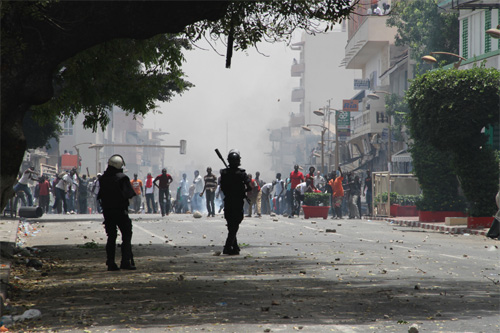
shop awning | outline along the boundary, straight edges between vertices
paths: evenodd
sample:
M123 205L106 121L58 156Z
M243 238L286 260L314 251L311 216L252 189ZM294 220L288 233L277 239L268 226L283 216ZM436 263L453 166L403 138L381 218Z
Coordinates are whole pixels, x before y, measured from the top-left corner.
M412 162L412 158L410 153L406 151L408 150L406 149L404 149L394 154L391 159L393 163L394 162L401 163L405 163Z

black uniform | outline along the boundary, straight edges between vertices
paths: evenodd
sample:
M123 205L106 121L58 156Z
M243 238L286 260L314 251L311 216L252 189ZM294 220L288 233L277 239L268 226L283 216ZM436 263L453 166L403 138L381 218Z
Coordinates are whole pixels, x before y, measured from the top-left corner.
M227 222L228 234L223 253L228 254L235 255L239 254L240 249L238 245L236 236L241 222L243 220L244 212L243 208L246 195L247 192L251 190L250 183L245 170L233 166L222 170L220 184L221 189L224 194L224 216Z
M122 247L121 245L122 258L120 268L125 269L135 269L132 261L133 259L131 246L132 230L132 223L128 215L129 199L136 195L130 183L129 177L124 174L122 169L117 169L111 166L109 166L99 180L100 189L98 195L103 211L105 228L108 238L106 246L107 260L108 270L117 270L118 268L115 262L115 255L117 232L117 226L122 234Z

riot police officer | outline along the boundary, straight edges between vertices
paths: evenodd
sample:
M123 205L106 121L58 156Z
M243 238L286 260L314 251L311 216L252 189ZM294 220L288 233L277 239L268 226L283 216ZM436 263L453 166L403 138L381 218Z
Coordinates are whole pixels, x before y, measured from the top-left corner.
M229 152L227 160L229 164L228 168L222 170L221 174L220 187L224 195L224 216L227 222L228 234L223 251L223 254L234 255L238 255L240 251L236 237L239 227L244 215L243 207L247 192L251 191L250 182L244 169L239 168L241 160L240 152L234 149Z
M99 191L97 197L100 201L103 212L105 229L108 237L106 246L107 262L108 271L115 271L121 269L135 270L136 268L134 264L131 245L132 231L132 223L128 215L129 199L136 195L130 183L130 178L123 173L123 167L125 163L122 156L115 154L108 159L108 166L106 170L99 180ZM117 232L118 227L122 235L121 255L122 255L120 268L115 262L115 255Z

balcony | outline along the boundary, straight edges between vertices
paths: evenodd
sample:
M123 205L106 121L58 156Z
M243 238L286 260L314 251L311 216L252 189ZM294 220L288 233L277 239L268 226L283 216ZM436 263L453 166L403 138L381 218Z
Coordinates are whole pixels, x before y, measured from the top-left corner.
M292 65L291 70L291 76L294 77L301 77L305 70L305 63L296 63Z
M349 40L345 50L345 57L341 63L348 69L363 69L366 63L376 55L380 53L384 48L390 44L394 44L394 37L397 31L395 27L391 28L386 26L387 16L380 16L375 15L371 16L365 16L362 22ZM355 20L359 18L354 18Z
M291 101L294 102L300 102L304 99L305 95L305 91L304 88L300 87L298 88L294 88L292 91L292 96Z

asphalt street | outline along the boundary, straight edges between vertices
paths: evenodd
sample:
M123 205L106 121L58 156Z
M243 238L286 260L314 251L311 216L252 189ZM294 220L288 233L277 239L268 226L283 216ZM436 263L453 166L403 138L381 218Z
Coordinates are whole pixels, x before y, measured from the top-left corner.
M301 330L307 332L407 332L410 325L417 324L421 332L498 332L500 328L500 256L498 241L475 235L454 235L391 224L386 221L314 219L276 217L244 218L237 240L242 248L240 256L219 255L226 235L225 222L221 215L196 219L192 215L174 214L164 218L158 215L131 215L134 222L133 246L138 270L127 274L142 277L146 274L164 273L176 283L159 292L165 294L171 307L168 315L151 318L147 322L135 320L119 325L96 321L86 329L93 331L169 330L181 332L203 330L235 332L283 332ZM102 248L106 240L100 215L75 215L67 216L47 215L29 224L37 231L22 238L22 245L44 249L66 248L94 243ZM102 256L101 277L106 278L104 259ZM196 311L186 310L189 304L196 304ZM153 299L154 304L164 302L160 299ZM74 331L81 331L81 327L74 326ZM42 313L51 310L42 307Z

